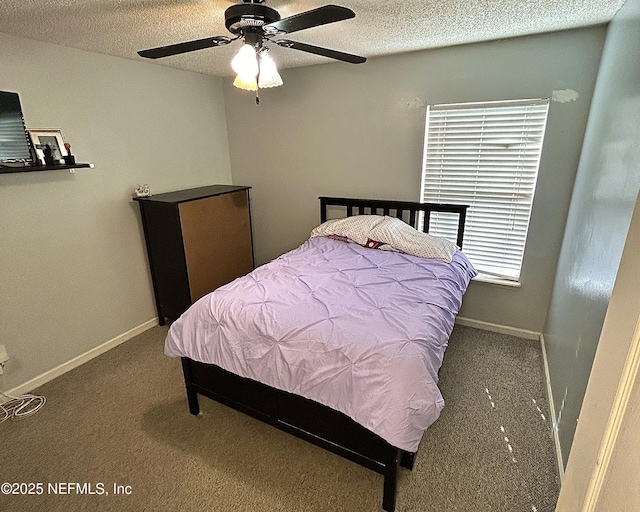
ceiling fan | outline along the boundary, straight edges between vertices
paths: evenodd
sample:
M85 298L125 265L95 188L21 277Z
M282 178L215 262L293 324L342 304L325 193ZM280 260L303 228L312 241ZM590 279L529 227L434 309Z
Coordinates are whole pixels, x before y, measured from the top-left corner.
M143 58L156 59L208 48L223 46L239 39L244 40L244 45L232 61L232 67L237 74L234 85L242 89L257 91L259 88L280 86L282 82L274 62L268 55L267 41L281 46L354 64L364 63L366 58L334 50L285 39L271 39L277 36L356 17L351 9L335 5L327 5L281 19L279 13L274 9L264 5L264 0L243 0L243 3L230 6L225 11L225 26L234 37L216 36L144 50L136 52Z

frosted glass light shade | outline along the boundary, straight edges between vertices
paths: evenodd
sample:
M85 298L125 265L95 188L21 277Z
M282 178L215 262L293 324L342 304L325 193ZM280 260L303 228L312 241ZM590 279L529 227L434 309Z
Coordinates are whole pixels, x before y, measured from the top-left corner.
M258 87L263 88L275 87L283 85L282 79L277 70L275 63L266 51L261 53L260 60L260 71L258 83Z
M258 83L255 76L249 77L242 77L241 75L237 75L233 83L234 86L240 89L251 91L256 91L258 87Z
M231 64L232 69L240 76L242 76L245 80L251 77L256 77L258 73L258 64L256 52L252 45L244 44L234 58L232 59Z

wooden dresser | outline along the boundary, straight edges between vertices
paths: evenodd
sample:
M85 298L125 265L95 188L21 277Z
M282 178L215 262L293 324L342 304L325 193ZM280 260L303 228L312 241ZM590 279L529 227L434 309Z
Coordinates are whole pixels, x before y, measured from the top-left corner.
M221 185L211 186L177 191L134 199L139 202L153 284L159 323L164 326L166 319L175 320L195 301L215 289L251 271L254 265L250 216L249 187Z

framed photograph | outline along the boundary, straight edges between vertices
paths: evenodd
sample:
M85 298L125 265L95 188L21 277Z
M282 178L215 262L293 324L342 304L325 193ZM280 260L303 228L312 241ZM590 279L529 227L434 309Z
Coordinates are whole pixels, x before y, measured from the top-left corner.
M29 129L28 132L38 161L43 164L45 163L45 151L48 145L51 150L51 156L56 163L64 163L63 156L67 154L67 153L64 147L64 140L61 130L57 129Z

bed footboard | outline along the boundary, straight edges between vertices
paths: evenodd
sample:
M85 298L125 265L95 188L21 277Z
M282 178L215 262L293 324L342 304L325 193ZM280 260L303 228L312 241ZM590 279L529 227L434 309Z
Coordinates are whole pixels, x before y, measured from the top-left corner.
M386 512L393 512L395 508L398 471L399 465L412 470L414 455L394 447L377 435L366 429L343 414L311 400L279 390L258 382L235 375L215 365L196 362L188 358L182 358L182 363L190 414L198 415L200 411L197 394L201 394L341 456L379 473L384 476L382 507Z

